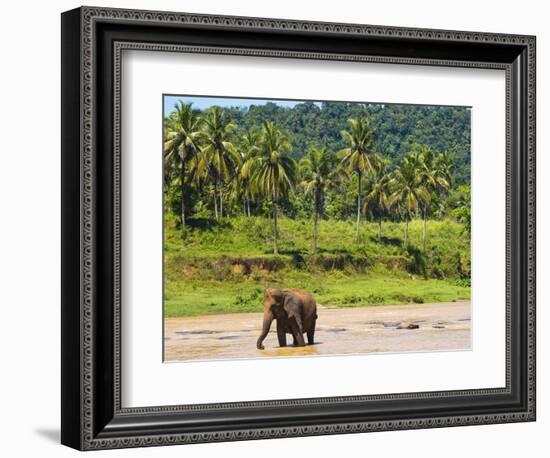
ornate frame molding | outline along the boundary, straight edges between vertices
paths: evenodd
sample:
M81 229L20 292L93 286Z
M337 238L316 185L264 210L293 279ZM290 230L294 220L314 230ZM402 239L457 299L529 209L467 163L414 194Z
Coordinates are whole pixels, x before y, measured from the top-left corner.
M80 411L77 433L67 433L63 442L80 449L97 449L314 435L525 421L535 420L535 119L535 38L530 36L314 22L288 20L219 16L83 7L71 17L72 22L78 16L79 56L80 130L79 184L80 189L78 222L80 251L79 312L73 319L79 322L79 362L78 369L80 384L78 391ZM527 63L525 108L527 115L525 179L527 183L526 210L526 336L526 408L517 412L429 417L380 421L338 422L315 425L226 429L226 431L149 434L130 436L122 432L104 435L97 424L97 395L95 350L97 322L97 272L96 268L97 236L96 210L98 206L96 150L97 121L96 68L97 27L98 23L128 25L151 25L198 26L216 29L246 31L276 31L297 33L413 39L419 42L444 41L450 43L484 43L521 48ZM345 402L381 400L418 399L511 393L511 366L512 352L510 342L512 315L512 293L510 283L513 274L511 233L513 229L512 200L512 107L514 96L512 82L513 63L348 54L231 47L181 45L162 43L150 43L114 40L114 86L113 159L114 195L113 246L114 274L112 295L114 299L114 378L113 383L114 415L121 418L136 415L152 415L232 409L330 404ZM506 71L507 140L507 266L507 381L506 388L452 392L411 393L399 395L364 396L200 405L123 409L120 403L120 103L120 76L121 54L124 49L301 58L306 59L328 59L401 64L453 66L502 69Z

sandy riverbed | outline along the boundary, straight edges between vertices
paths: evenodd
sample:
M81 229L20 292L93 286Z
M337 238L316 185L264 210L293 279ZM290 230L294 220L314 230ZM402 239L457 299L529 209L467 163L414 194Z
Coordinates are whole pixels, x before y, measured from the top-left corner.
M256 341L260 332L262 321L262 313L246 313L174 318L165 318L165 361L173 361L290 356L305 356L381 352L425 351L446 350L465 350L471 348L471 312L470 301L459 302L347 308L331 308L319 307L314 346L279 348L274 323L270 333L264 342L265 350L256 350ZM396 329L400 322L411 322L419 325L419 329ZM288 335L287 340L292 343L292 338Z

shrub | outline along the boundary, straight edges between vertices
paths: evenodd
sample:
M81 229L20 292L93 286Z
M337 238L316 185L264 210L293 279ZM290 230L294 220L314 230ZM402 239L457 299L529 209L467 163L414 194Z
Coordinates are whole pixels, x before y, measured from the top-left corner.
M459 279L455 279L453 283L457 286L462 287L471 287L471 279L469 278L463 278Z
M255 304L259 304L263 295L263 289L257 288L247 294L243 293L240 293L236 295L234 300L233 305L240 307L250 306Z

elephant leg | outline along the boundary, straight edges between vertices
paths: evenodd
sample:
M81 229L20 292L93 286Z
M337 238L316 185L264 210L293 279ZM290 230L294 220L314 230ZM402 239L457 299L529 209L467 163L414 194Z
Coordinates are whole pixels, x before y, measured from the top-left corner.
M277 319L277 334L280 347L286 347L287 343L286 338L286 334L284 328L284 326Z
M295 336L295 345L298 346L304 346L306 345L305 342L303 335L301 333L297 333Z
M315 330L314 328L312 329L307 331L307 336L309 346L314 344L314 336Z
M301 316L300 318L299 314L294 315L299 334L303 334L304 331Z
M297 346L305 346L305 343L303 335L300 329L296 323L293 323L292 328L292 332L294 339L294 345Z

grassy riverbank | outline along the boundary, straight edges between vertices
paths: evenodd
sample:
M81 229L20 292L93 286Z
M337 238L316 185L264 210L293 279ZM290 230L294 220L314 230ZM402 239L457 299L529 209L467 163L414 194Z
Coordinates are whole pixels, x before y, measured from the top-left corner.
M469 298L470 243L461 225L451 220L428 221L426 253L421 248L422 221L416 219L409 224L410 247L404 249L403 242L404 223L383 222L381 242L377 240L378 224L363 222L360 241L356 242L354 223L346 221L319 221L319 249L316 255L311 254L312 238L312 221L281 218L279 255L272 254L272 222L268 219L257 217L225 218L217 222L211 220L195 221L183 231L177 227L173 218L167 217L165 224L165 315L171 317L200 315L204 314L260 311L263 292L265 287L302 288L312 292L319 303L332 307L353 307L369 305L445 302Z

